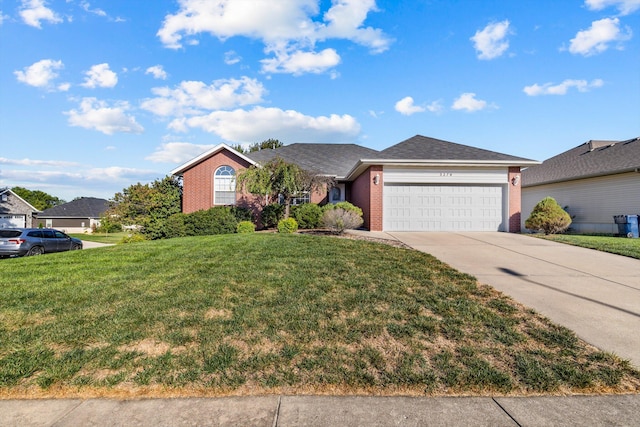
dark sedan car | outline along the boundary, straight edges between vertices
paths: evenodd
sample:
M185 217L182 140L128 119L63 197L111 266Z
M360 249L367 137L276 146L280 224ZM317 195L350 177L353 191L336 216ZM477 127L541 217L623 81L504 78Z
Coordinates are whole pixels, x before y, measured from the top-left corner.
M57 252L82 249L83 245L81 240L69 236L59 230L51 229L25 228L8 228L4 229L0 229L0 257L3 258L14 256L27 256L40 255L46 253Z

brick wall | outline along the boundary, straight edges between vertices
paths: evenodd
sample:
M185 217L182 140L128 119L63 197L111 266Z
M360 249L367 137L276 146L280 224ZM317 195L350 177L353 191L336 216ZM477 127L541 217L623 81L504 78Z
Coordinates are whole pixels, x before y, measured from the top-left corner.
M520 167L509 167L508 175L509 203L509 232L518 233L521 231L521 174ZM513 185L513 180L517 177L518 181L517 185Z
M359 207L363 210L364 227L372 231L382 231L382 197L383 179L382 166L371 166L352 183L350 190L350 202ZM378 185L374 184L374 178L377 174L379 177Z
M225 165L232 167L237 173L249 167L249 163L238 156L225 149L212 156L189 169L183 173L183 197L182 210L185 214L201 210L205 210L213 207L213 179L215 171L218 167ZM254 196L250 194L244 194L238 193L235 198L239 206L253 207L256 201Z

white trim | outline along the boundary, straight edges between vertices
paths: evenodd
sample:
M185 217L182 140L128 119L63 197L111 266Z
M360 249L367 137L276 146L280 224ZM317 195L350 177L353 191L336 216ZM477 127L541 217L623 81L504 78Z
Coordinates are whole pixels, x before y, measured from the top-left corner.
M257 163L247 157L243 154L235 150L231 147L224 143L220 143L220 144L192 159L171 171L171 175L180 175L193 166L203 161L221 151L225 149L236 155L247 162L252 165L254 165Z

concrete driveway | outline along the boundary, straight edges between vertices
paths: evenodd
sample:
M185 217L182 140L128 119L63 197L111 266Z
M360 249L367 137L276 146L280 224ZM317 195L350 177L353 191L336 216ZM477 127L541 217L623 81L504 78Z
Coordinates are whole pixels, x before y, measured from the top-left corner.
M482 283L488 284L564 326L576 332L578 336L598 348L614 353L640 367L640 260L562 244L522 235L506 233L482 233L393 232L388 234L413 248L430 254L460 271L473 275Z

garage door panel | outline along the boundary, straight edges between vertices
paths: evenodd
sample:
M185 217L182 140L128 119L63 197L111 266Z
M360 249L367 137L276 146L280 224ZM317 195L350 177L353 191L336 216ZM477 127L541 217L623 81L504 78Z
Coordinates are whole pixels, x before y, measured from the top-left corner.
M0 215L0 228L24 228L26 225L26 215L8 215Z
M384 229L390 231L504 231L503 196L503 186L492 185L479 186L420 184L416 185L398 184L386 184L384 188Z

